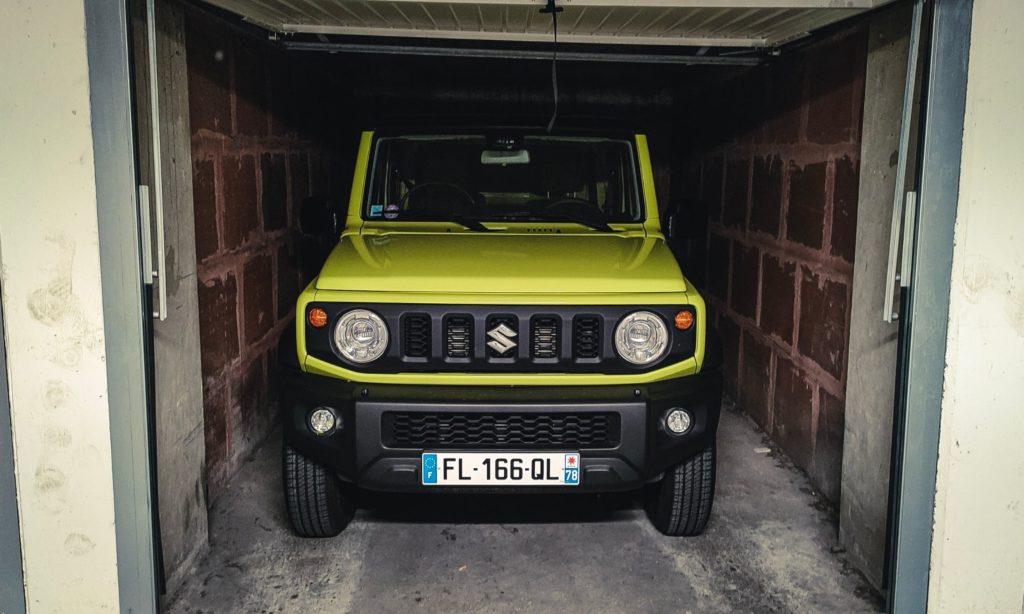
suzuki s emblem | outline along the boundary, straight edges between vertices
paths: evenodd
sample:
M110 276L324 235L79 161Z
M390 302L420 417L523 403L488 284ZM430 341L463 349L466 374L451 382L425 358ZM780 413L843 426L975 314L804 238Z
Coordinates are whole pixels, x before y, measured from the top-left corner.
M499 354L504 354L517 346L517 343L510 338L518 336L516 332L504 324L499 325L487 332L488 336L492 339L487 345Z

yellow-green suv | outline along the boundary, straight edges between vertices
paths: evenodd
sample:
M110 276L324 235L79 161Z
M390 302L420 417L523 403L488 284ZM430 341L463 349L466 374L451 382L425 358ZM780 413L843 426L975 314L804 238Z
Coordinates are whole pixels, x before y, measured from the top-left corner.
M292 526L303 537L339 534L353 516L355 489L410 492L603 492L643 488L649 516L659 530L672 536L702 533L710 515L715 486L715 441L722 385L704 301L680 270L662 232L646 138L632 133L495 128L470 130L393 130L363 133L347 213L306 203L302 226L337 241L318 276L299 296L296 311L297 366L286 374L284 401L284 490Z

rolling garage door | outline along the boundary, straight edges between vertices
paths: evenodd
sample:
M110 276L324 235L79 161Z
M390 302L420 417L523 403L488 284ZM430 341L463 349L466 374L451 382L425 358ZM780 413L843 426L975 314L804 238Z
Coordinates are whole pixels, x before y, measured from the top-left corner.
M775 2L751 0L558 0L557 5L565 10L559 16L559 41L570 43L670 46L771 48L799 38L817 29L889 3L894 0L792 0ZM474 1L465 0L209 0L214 4L272 32L284 35L318 35L323 43L327 36L413 38L517 42L548 42L551 37L551 20L537 11L545 5L545 0Z

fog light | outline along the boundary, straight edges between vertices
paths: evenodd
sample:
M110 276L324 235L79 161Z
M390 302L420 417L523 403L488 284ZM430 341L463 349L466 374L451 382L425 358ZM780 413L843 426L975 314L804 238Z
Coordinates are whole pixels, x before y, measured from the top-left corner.
M681 435L689 431L692 425L692 416L686 411L678 408L670 410L666 416L665 421L666 428L673 434Z
M310 429L317 435L326 435L334 430L336 423L336 418L333 410L326 407L317 407L310 415L308 421Z

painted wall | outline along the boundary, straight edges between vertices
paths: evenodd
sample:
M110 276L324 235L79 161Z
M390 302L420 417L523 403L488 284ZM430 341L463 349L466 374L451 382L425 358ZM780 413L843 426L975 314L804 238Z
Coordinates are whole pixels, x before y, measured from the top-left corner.
M1019 59L1024 53L1024 5L1018 0L976 0L974 4L958 209L955 236L944 390L942 409L928 610L936 612L1019 612L1024 610L1024 365L1024 176L1024 88Z
M2 288L18 493L28 607L36 612L117 610L119 603L115 543L110 431L98 235L96 190L83 3L31 0L4 3L3 34L0 38L0 117L4 125L0 154L0 284Z

